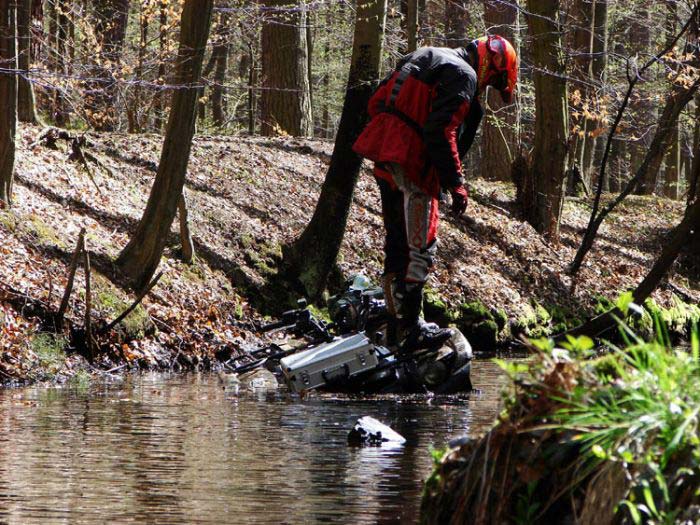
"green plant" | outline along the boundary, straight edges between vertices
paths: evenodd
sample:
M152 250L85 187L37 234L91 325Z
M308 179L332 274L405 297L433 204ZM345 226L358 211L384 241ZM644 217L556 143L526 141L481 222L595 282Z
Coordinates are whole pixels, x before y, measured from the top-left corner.
M83 369L80 369L69 379L68 384L69 386L78 390L86 390L89 386L91 382L91 377L90 373Z
M67 339L62 336L49 333L36 333L31 340L31 348L38 360L39 366L51 374L55 373L62 367L66 357L64 349L68 344Z

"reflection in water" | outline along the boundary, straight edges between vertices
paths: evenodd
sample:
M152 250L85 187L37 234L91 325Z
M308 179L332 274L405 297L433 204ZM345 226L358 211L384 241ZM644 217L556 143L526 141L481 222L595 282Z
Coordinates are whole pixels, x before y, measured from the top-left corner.
M422 480L431 472L430 447L441 447L448 439L488 428L498 411L502 378L492 363L476 362L472 380L484 393L465 402L418 399L361 400L333 397L317 397L303 401L275 393L256 393L235 397L223 391L214 376L137 376L117 386L96 387L85 393L39 388L0 391L0 523L100 523L104 522L223 523L301 523L316 522L391 523L416 521ZM407 438L407 445L395 448L349 448L345 436L358 417L368 414L386 423Z

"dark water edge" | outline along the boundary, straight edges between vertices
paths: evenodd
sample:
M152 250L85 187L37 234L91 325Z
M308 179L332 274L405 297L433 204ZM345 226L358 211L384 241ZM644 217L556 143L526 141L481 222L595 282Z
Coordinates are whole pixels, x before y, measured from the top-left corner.
M431 470L430 449L441 447L451 438L487 429L498 414L503 377L493 363L482 361L474 363L473 382L482 392L468 400L417 398L355 399L319 394L304 400L277 392L232 393L223 390L217 376L206 374L175 375L151 374L127 377L117 384L93 386L86 391L38 388L0 390L0 523L103 523L107 522L190 523L408 523L416 522L422 483ZM358 417L371 414L407 437L405 447L351 448L346 445L346 433Z

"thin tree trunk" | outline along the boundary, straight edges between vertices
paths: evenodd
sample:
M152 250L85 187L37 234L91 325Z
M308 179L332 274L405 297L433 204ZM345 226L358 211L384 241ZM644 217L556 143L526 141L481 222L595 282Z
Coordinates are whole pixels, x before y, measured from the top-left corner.
M300 8L303 3L299 0L290 6L289 0L266 0L265 4L268 8L267 16L262 29L262 50L263 90L261 99L262 119L261 133L266 136L285 134L296 136L311 136L313 131L313 119L311 114L310 91L308 72L308 53L306 35L306 12Z
M677 128L679 115L683 109L693 98L698 88L697 80L689 89L685 86L674 85L658 120L657 129L647 154L635 177L640 181L639 185L640 189L639 193L649 195L653 194L661 165L672 141L675 137L674 132Z
M248 83L248 133L254 136L256 128L255 126L256 118L257 102L256 98L257 76L257 67L255 51L255 47L252 42L248 44L248 49L250 60Z
M594 17L594 29L592 45L591 76L593 83L604 86L607 80L608 50L608 16L609 0L595 0ZM604 144L598 138L605 124L603 120L590 120L588 126L590 135L587 140L588 144L588 155L584 157L584 163L582 167L587 181L591 181L596 162L602 159L602 154L604 150ZM600 106L600 90L592 94L596 114Z
M695 99L695 123L693 143L693 158L692 165L688 181L688 194L687 201L690 205L700 193L698 190L700 185L700 95L697 95Z
M418 37L418 29L419 11L418 0L407 0L406 34L407 42L407 53L413 52L417 49Z
M97 55L98 61L95 67L95 75L98 79L91 87L91 93L87 98L87 119L91 127L98 131L113 131L117 126L116 100L116 81L113 71L118 65L121 59L121 53L126 33L130 0L103 0L95 3L94 28L99 48Z
M32 0L17 0L17 56L18 68L22 73L18 80L17 105L18 120L22 122L34 124L38 123L38 119L36 114L33 87L28 77L30 66L31 32L31 7Z
M12 204L15 152L15 140L17 113L16 108L17 86L17 76L13 71L0 74L0 131L0 203L8 207ZM2 61L2 67L12 70L16 68L16 31L15 4L14 0L0 0L0 61Z
M387 0L358 0L357 4L351 64L343 110L330 164L313 217L297 241L285 252L285 262L289 265L291 273L298 278L310 298L317 298L325 289L328 277L335 263L343 238L354 190L362 160L351 148L367 120L367 103L379 78L386 13Z
M679 195L680 169L681 159L679 123L677 119L675 123L672 127L669 140L670 144L669 152L666 158L666 165L663 194L672 199L678 199ZM676 29L677 7L677 0L665 0L667 8L666 31L666 38L667 42L672 41L675 35Z
M674 228L669 237L664 243L660 254L653 266L633 292L634 303L642 304L658 286L667 275L683 248L700 242L700 199L688 207L682 221ZM623 318L624 314L615 308L613 311L603 314L578 327L569 333L573 335L584 334L590 336L598 336L616 326L617 322L616 318Z
M595 0L574 0L572 4L571 17L571 22L574 28L571 34L571 46L573 55L571 76L574 80L571 88L574 92L574 99L572 117L572 126L575 132L570 159L572 170L577 165L580 176L587 182L584 167L584 159L588 148L589 130L588 120L584 114L584 110L591 107L591 56L593 45Z
M445 0L445 45L448 47L455 47L466 46L468 41L467 26L467 4L465 0Z
M143 78L143 72L145 53L148 40L148 28L149 26L147 13L144 10L145 8L142 4L141 9L139 23L140 33L139 45L137 57L137 63L135 73L137 83L135 87L131 107L127 108L128 128L128 133L141 133L141 127L139 115L139 111L141 104L141 99L142 87L140 83Z
M165 61L167 50L167 35L168 13L168 0L160 0L159 19L160 28L159 33L159 44L158 67L157 72L159 85L165 83L166 67ZM164 114L166 107L166 94L163 89L159 89L156 94L153 107L154 111L154 118L153 125L156 131L160 132L164 124Z
M558 241L560 221L564 195L564 187L568 150L568 100L564 58L561 52L561 29L559 21L560 0L528 0L528 23L532 37L532 56L535 69L533 73L535 89L535 138L530 173L533 183L533 193L530 197L532 204L525 212L528 220L536 230L552 241Z
M481 164L481 173L484 178L496 180L507 181L511 179L511 167L515 153L518 149L517 138L517 113L515 99L511 105L506 105L502 100L500 94L493 89L489 89L486 99L485 116L482 128L481 141L484 154ZM501 2L500 0L485 0L484 5L484 21L490 34L502 35L513 43L514 39L514 28L517 24L517 2L513 4Z
M203 57L210 26L213 0L185 0L181 18L180 42L176 67L176 84L191 87L175 90L172 99L172 104L158 170L144 213L131 239L119 256L117 264L136 289L140 289L148 284L158 265L182 195L196 119L197 90L194 86L201 78Z
M226 33L228 26L228 18L225 13L220 17L219 24L218 37L216 46L211 53L216 55L211 99L212 103L212 114L213 122L216 127L222 127L225 121L225 117L223 107L223 93L226 76L226 72L228 67L229 47L226 37Z

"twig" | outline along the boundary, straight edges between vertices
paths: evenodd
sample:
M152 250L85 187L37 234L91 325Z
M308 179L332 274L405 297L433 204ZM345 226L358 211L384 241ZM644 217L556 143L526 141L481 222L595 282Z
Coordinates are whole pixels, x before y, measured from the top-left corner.
M111 330L131 313L141 302L150 291L157 283L164 273L160 272L148 285L147 287L142 290L131 305L121 314L114 320L97 333L102 334L109 332Z
M73 289L75 273L76 271L80 255L84 248L84 238L86 231L84 227L80 231L74 252L72 256L69 271L68 281L64 293L58 312L56 319L56 325L59 326L61 325L68 306L69 298Z
M85 315L84 324L86 345L89 353L91 361L94 360L94 351L92 335L91 318L91 271L89 251L84 248L83 251L84 264L85 280Z
M103 373L108 374L118 371L128 366L128 363L123 363L125 364L120 365L106 371L103 371Z

